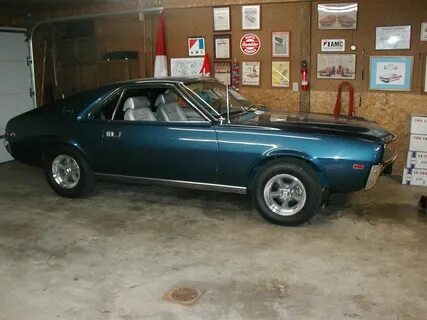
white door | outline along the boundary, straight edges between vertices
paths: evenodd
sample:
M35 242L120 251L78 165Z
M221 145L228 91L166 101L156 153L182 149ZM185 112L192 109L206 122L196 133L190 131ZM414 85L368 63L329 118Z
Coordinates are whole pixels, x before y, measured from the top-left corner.
M15 116L34 108L33 104L33 100L30 95L31 81L30 68L27 64L27 58L29 55L28 43L25 41L26 37L24 29L4 29L0 28L0 135L4 134L5 128L8 121ZM3 139L0 139L0 163L11 160L12 158L4 147Z

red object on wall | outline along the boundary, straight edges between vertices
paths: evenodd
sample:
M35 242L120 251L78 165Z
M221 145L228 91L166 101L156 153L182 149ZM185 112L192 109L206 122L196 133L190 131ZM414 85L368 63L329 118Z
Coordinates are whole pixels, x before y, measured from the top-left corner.
M308 91L309 87L308 78L308 70L307 63L306 61L302 61L301 66L301 90L304 91Z
M341 113L342 103L342 91L344 87L348 87L349 95L348 115L351 116L355 116L354 107L354 88L348 81L344 81L339 85L338 90L338 92L335 106L334 111L334 115L338 117Z
M154 77L165 77L168 75L167 64L166 43L165 40L165 25L164 18L163 14L160 14L158 23L156 43L156 54L154 66Z
M201 69L200 72L202 76L210 76L211 74L211 64L210 59L208 53L205 53L203 64Z

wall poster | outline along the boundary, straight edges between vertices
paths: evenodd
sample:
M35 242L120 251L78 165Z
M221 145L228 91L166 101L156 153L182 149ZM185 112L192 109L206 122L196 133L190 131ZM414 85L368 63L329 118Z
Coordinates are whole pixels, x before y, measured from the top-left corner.
M260 5L248 5L246 6L242 6L242 30L260 30L261 28L261 15L260 13L261 9Z
M357 23L358 3L332 3L330 4L318 4L318 30L327 29L357 29Z
M288 61L272 61L272 87L289 87L290 85L290 62Z
M373 90L411 91L413 56L371 56L370 61L370 89Z
M411 31L411 25L405 26L392 26L376 27L376 50L393 50L410 49Z
M231 35L227 34L228 35L214 35L214 58L217 59L230 59L231 57Z
M219 81L225 85L231 85L231 62L214 62L214 77Z
M424 87L424 92L427 93L427 57L426 55L425 64L425 72Z
M242 85L253 86L259 86L260 84L260 71L261 66L260 65L260 61L243 61L242 64Z
M272 57L290 57L290 32L272 32Z
M423 22L421 26L421 41L427 41L427 22Z
M317 78L320 79L355 79L356 61L356 54L318 54L317 63Z
M171 66L171 76L184 77L199 77L203 65L204 57L200 58L171 58L170 62Z
M213 10L213 14L214 30L215 32L220 31L229 31L231 30L230 17L230 7L214 7Z

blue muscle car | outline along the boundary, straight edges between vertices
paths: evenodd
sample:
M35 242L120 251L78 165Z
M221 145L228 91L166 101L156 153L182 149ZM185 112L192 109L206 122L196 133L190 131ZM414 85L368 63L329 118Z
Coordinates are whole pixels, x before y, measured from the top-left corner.
M6 128L6 147L16 160L43 166L47 180L54 191L64 197L78 197L90 194L97 178L108 178L250 194L259 213L270 222L285 225L297 225L309 220L316 212L328 192L349 192L372 188L384 170L389 171L395 156L385 147L397 137L373 123L360 118L338 117L310 113L277 114L258 109L238 93L209 78L197 79L168 78L138 80L113 84L67 98L23 114L10 120Z

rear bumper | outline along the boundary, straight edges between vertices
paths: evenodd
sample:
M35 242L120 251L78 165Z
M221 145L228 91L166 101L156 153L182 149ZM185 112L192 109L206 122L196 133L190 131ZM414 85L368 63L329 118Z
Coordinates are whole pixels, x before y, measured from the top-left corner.
M8 136L5 132L4 134L0 134L0 140L3 140L3 143L6 149L9 153L10 154L12 154L10 144L7 138L8 138Z
M364 190L369 190L373 188L376 184L378 180L381 175L385 170L389 171L393 163L396 159L397 157L398 156L389 149L386 149L384 153L384 157L383 161L379 164L375 165L372 165Z

